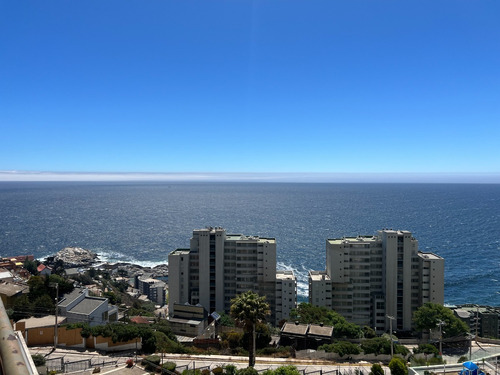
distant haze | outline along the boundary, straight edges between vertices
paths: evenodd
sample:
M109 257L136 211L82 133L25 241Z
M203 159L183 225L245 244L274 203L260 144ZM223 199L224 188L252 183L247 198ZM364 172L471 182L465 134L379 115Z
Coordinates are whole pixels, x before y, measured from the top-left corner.
M330 183L450 183L500 183L500 174L494 173L385 173L200 173L103 173L81 172L37 172L15 171L0 171L0 181L166 181L175 182L187 181L214 182L218 181L225 182L231 181L236 182L294 182L315 183L319 182Z

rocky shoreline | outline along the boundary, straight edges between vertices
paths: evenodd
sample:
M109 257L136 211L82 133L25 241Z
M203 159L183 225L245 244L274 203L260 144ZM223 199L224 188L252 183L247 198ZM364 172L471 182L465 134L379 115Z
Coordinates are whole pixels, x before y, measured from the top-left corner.
M53 266L57 263L62 263L65 269L72 268L89 268L93 267L97 268L116 269L124 269L128 271L129 275L133 275L141 273L149 273L157 277L163 277L168 276L168 265L166 264L153 267L146 267L131 263L126 262L114 263L108 263L100 261L98 254L89 250L78 247L65 247L65 248L56 253L53 257L48 257L46 261L47 265Z

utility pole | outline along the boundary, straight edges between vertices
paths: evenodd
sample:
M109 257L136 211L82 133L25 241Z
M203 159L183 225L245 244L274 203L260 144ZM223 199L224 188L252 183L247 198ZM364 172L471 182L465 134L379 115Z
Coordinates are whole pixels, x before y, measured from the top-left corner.
M479 307L480 306L476 305L476 317L475 334L475 340L477 344L478 331L479 321Z
M54 287L56 288L55 307L55 314L54 333L54 349L55 351L57 346L58 340L58 294L59 284L56 282L48 284L50 287Z
M469 333L468 334L467 336L469 340L469 360L472 360L472 338L475 336Z
M392 321L396 318L392 317L394 316L386 315L390 322L390 331L391 349L391 358L393 357L394 353L393 345L392 328Z
M439 354L442 358L442 343L443 339L442 330L442 326L446 324L444 321L440 320L438 320L437 325L439 326L440 334L439 352Z

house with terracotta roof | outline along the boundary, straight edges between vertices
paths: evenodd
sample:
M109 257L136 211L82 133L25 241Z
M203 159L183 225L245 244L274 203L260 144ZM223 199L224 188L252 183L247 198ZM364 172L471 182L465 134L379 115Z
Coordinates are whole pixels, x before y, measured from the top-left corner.
M131 317L130 320L131 323L142 324L150 324L150 321L149 321L145 318L141 316L133 316L135 317Z
M45 264L40 264L37 268L37 270L40 275L41 276L45 275L49 276L52 272L52 269L50 267L43 265Z

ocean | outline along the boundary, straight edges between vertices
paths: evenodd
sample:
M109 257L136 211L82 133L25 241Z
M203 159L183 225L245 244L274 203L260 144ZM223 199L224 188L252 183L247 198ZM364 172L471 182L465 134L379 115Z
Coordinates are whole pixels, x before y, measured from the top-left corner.
M299 280L299 294L304 301L307 295L307 271L325 269L325 239L345 236L370 235L383 228L409 230L418 239L420 251L431 251L445 258L445 304L473 303L500 306L500 184L379 184L285 183L117 182L0 182L0 256L31 254L38 258L49 256L68 246L78 246L97 252L103 260L114 262L131 262L149 266L167 262L169 252L179 248L188 248L192 230L209 226L222 226L229 232L276 238L278 269L294 269Z

